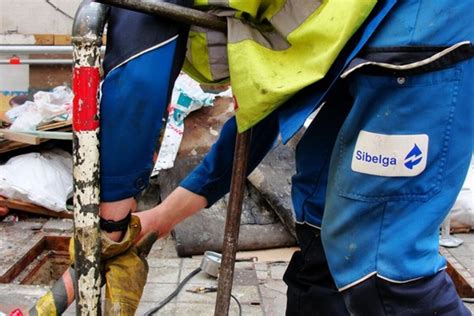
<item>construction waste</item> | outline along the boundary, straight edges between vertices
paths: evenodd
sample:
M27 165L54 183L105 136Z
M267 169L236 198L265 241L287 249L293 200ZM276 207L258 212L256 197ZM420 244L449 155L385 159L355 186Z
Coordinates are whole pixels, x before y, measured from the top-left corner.
M33 101L27 101L21 105L19 105L6 112L6 117L10 120L11 124L10 129L13 131L28 131L35 130L38 125L50 122L54 120L65 121L72 118L72 106L73 94L71 89L65 86L58 86L50 92L40 91L34 94Z
M72 166L72 156L65 151L58 149L42 152L34 152L16 156L8 160L5 164L0 166L0 196L12 199L26 201L46 208L55 211L66 211L66 201L71 197L73 189Z
M200 85L183 72L178 76L173 89L171 101L168 110L168 120L166 124L166 128L163 136L157 160L153 169L152 176L158 175L159 170L169 169L172 168L180 147L184 132L184 119L192 112L205 107L213 106L215 98L220 97L232 97L232 90L228 87L224 91L217 93L210 93L204 92Z

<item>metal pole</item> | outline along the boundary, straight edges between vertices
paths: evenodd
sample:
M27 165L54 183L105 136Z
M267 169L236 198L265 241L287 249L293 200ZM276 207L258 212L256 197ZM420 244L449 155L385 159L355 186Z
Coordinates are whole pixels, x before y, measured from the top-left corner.
M73 63L72 59L0 59L0 65L70 65Z
M56 45L58 46L52 45L0 45L0 54L72 54L73 50L73 46L69 45ZM101 49L102 53L105 52L105 48L103 46Z
M218 289L215 308L215 316L228 315L230 301L230 297L232 289L235 259L237 250L242 206L245 190L246 174L251 135L251 129L237 135L236 140L229 200L225 228L222 254L222 261L218 281Z
M74 228L75 268L77 277L76 290L76 315L101 315L100 293L101 289L100 257L99 198L100 191L99 184L99 114L98 91L100 79L100 48L102 41L102 34L108 13L108 7L88 0L84 0L77 11L74 21L72 35L74 68L73 73L73 90L75 95L73 105L73 149L74 201Z
M95 1L131 10L158 16L187 24L199 26L224 32L226 32L227 28L226 20L211 14L197 10L165 2L161 0L97 0Z

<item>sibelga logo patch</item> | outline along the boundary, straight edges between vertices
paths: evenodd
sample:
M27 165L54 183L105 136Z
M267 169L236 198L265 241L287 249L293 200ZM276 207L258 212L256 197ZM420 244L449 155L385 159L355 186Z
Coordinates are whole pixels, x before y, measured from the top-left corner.
M352 157L351 169L356 172L373 175L393 177L411 177L420 174L426 167L429 140L428 135L424 134L408 135L390 135L368 132L362 130L359 133Z
M414 146L405 158L404 163L404 164L407 168L412 169L421 162L422 158L422 152L416 144L414 144Z

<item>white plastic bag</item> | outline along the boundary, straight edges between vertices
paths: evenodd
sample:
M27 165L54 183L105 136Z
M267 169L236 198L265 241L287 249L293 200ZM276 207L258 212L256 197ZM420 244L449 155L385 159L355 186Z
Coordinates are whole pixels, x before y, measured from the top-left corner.
M223 96L231 97L232 93L231 88L217 94L204 92L198 83L187 75L183 73L178 76L173 89L171 101L169 108L169 114L166 127L165 132L160 149L157 160L153 169L152 176L156 175L161 170L172 168L180 146L184 131L184 120L190 113L203 107L213 106L214 100L217 96L225 97Z
M72 166L72 155L62 150L56 149L54 150L40 153L36 152L17 156L12 158L4 165L0 166L0 195L10 198L30 202L55 211L62 211L66 210L66 201L72 194L73 189Z
M58 86L50 92L40 91L34 95L34 102L28 101L22 105L14 108L6 113L7 117L13 122L9 129L19 131L26 130L35 130L38 125L42 123L46 123L51 121L55 118L61 116L66 119L71 115L72 109L73 92L68 87L62 86Z

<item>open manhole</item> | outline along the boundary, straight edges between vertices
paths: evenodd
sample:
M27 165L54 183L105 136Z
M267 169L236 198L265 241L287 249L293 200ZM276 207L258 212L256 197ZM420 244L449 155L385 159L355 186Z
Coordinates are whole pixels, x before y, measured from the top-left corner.
M36 244L2 276L0 276L0 283L26 284L31 285L45 285L49 286L53 285L55 281L59 279L69 266L69 258L68 247L70 237L58 236L45 236Z

